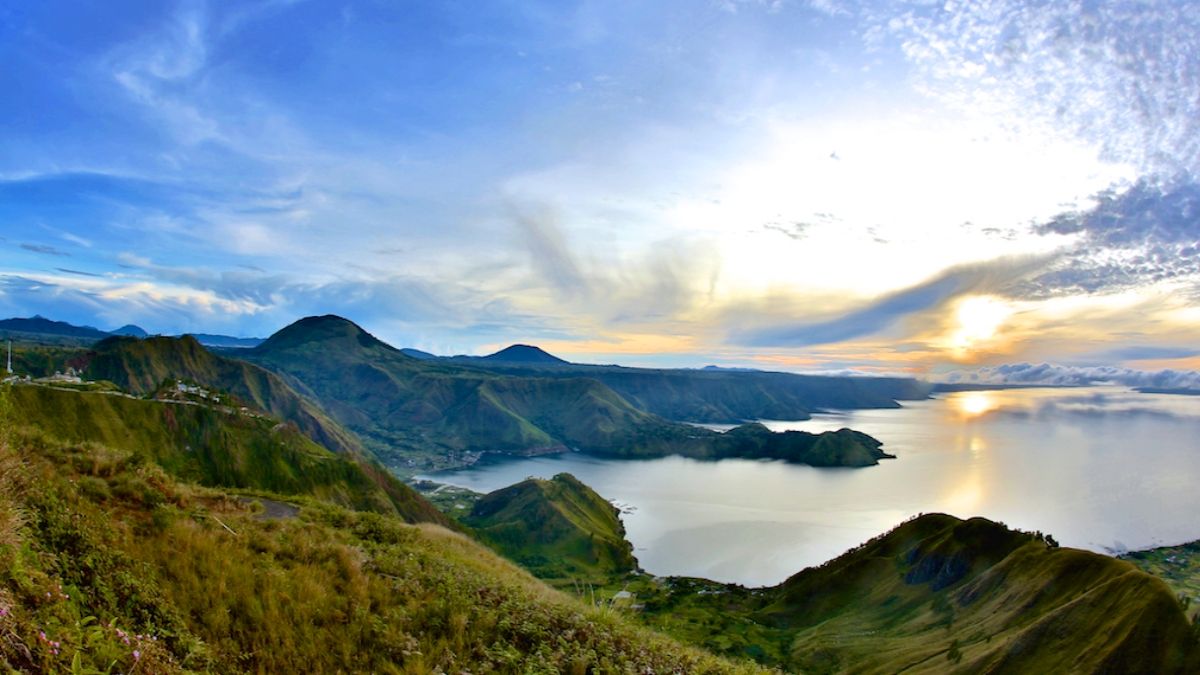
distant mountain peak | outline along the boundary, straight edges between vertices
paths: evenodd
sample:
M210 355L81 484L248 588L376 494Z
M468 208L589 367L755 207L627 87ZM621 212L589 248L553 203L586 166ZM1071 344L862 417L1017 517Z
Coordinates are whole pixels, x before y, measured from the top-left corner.
M285 349L312 342L335 342L356 341L360 347L378 347L395 351L395 348L379 340L351 320L331 314L302 318L276 332L255 349L259 351L270 351L276 349Z
M109 332L114 335L122 335L143 338L148 337L149 333L139 326L132 324L128 324Z
M542 364L554 364L565 365L569 362L552 355L536 346L523 344L514 344L502 350L482 358L489 361Z

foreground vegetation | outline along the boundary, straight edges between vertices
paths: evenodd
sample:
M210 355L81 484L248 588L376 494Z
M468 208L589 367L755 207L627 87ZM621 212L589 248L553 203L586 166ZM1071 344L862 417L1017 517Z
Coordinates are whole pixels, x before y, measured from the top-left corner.
M0 669L39 672L431 672L750 672L753 668L724 661L632 625L613 612L585 606L550 589L467 538L434 525L408 525L394 517L348 510L309 498L292 498L301 507L296 517L268 518L257 505L222 490L178 482L147 457L91 444L65 444L6 423L0 441Z

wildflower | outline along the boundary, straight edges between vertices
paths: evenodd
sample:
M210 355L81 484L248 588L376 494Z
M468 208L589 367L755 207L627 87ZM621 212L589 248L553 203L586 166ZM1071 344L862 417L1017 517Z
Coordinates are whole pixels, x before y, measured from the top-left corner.
M132 654L135 661L141 660L140 659L141 655L139 650L134 650Z

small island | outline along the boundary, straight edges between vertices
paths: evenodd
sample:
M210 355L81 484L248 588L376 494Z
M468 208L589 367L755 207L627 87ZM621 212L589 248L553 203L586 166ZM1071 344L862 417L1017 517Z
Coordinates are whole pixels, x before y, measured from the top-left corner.
M774 432L761 423L754 422L741 425L722 433L691 427L681 433L677 427L669 427L666 434L662 428L644 429L641 437L622 439L605 447L590 447L583 450L590 454L622 458L649 458L673 455L712 460L729 459L769 459L820 467L864 467L877 465L880 460L896 458L882 449L882 442L867 434L846 428L818 433L799 431Z

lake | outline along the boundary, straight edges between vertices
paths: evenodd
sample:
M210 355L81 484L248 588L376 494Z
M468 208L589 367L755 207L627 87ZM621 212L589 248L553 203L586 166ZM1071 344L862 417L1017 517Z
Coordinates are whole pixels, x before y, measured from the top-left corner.
M962 517L981 515L1022 529L1049 532L1064 545L1105 552L1180 543L1200 537L1200 397L1142 394L1120 387L1012 389L945 394L930 400L906 403L902 409L848 411L825 414L801 422L763 421L774 430L820 431L848 427L876 436L897 459L862 469L823 469L771 461L728 460L708 462L676 457L649 460L613 460L572 453L544 457L489 459L473 467L427 475L432 479L486 493L532 476L569 472L627 510L622 517L641 566L652 574L697 576L754 586L775 584L803 568L823 562L921 512L946 512Z

